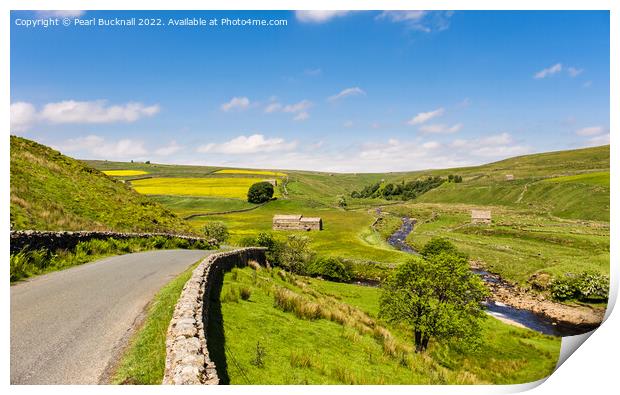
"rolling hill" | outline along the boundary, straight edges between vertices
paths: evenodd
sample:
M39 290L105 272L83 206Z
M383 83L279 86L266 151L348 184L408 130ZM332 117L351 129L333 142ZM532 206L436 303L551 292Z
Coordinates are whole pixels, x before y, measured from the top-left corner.
M114 179L80 161L70 158L50 148L27 139L10 136L10 174L11 178L10 211L11 230L29 229L40 230L103 230L147 232L193 233L190 226L163 206L137 193L123 182Z

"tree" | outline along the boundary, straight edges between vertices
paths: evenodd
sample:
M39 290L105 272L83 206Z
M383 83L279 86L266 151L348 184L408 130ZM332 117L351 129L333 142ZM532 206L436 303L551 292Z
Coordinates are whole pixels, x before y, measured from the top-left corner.
M272 198L274 193L274 189L272 184L268 182L259 182L252 185L249 189L247 194L248 202L258 204L263 203L268 201Z
M416 352L425 352L431 338L439 340L457 340L468 346L473 346L479 342L481 329L480 321L485 317L482 304L488 293L481 279L470 271L465 256L442 252L424 260L417 258L399 266L395 271L383 284L383 290L380 300L380 316L389 322L409 324L413 332Z
M437 255L443 252L453 254L459 254L458 250L451 242L444 238L436 237L427 242L424 246L420 251L420 253L423 257L428 258L434 255Z
M308 264L313 258L314 254L310 247L310 239L306 236L292 234L287 237L286 241L282 246L280 253L280 264L286 269L292 272L303 274L306 272L306 268Z
M341 208L346 208L347 206L346 198L342 195L339 195L338 198L338 206Z
M207 222L204 227L204 231L205 235L208 239L215 239L219 243L221 243L228 239L229 235L228 229L226 225L222 222Z

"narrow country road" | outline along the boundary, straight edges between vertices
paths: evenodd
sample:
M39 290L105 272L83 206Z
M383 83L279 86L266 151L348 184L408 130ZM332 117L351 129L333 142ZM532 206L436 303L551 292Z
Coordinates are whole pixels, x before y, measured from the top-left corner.
M92 263L38 277L11 287L11 353L10 384L96 384L105 378L107 365L116 358L122 346L127 340L135 323L158 290L192 264L213 251L195 250L159 250L105 258Z

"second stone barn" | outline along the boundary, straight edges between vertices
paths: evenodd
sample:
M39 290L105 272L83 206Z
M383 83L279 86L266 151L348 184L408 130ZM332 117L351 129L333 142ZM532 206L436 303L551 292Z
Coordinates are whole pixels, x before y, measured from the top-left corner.
M292 215L274 215L273 220L273 224L272 226L273 230L308 230L306 231L315 230L322 230L322 219L319 217L303 217L303 215L296 214Z

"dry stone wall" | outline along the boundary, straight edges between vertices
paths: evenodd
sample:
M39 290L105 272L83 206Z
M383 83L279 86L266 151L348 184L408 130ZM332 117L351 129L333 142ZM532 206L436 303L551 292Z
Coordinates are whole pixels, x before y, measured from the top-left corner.
M165 233L123 233L103 231L58 231L38 231L27 230L23 231L11 231L10 238L10 252L15 253L25 249L31 250L42 249L54 250L59 249L72 249L80 242L96 239L107 239L111 238L120 239L137 238L145 238L159 236L170 238L179 238L188 240L190 243L204 241L203 238Z
M209 322L209 310L211 305L219 300L224 274L235 267L244 267L252 260L257 262L261 265L266 265L265 248L251 247L213 254L204 259L193 272L191 277L185 285L176 306L168 329L166 341L166 360L163 384L220 384L215 364L209 357L206 335Z

